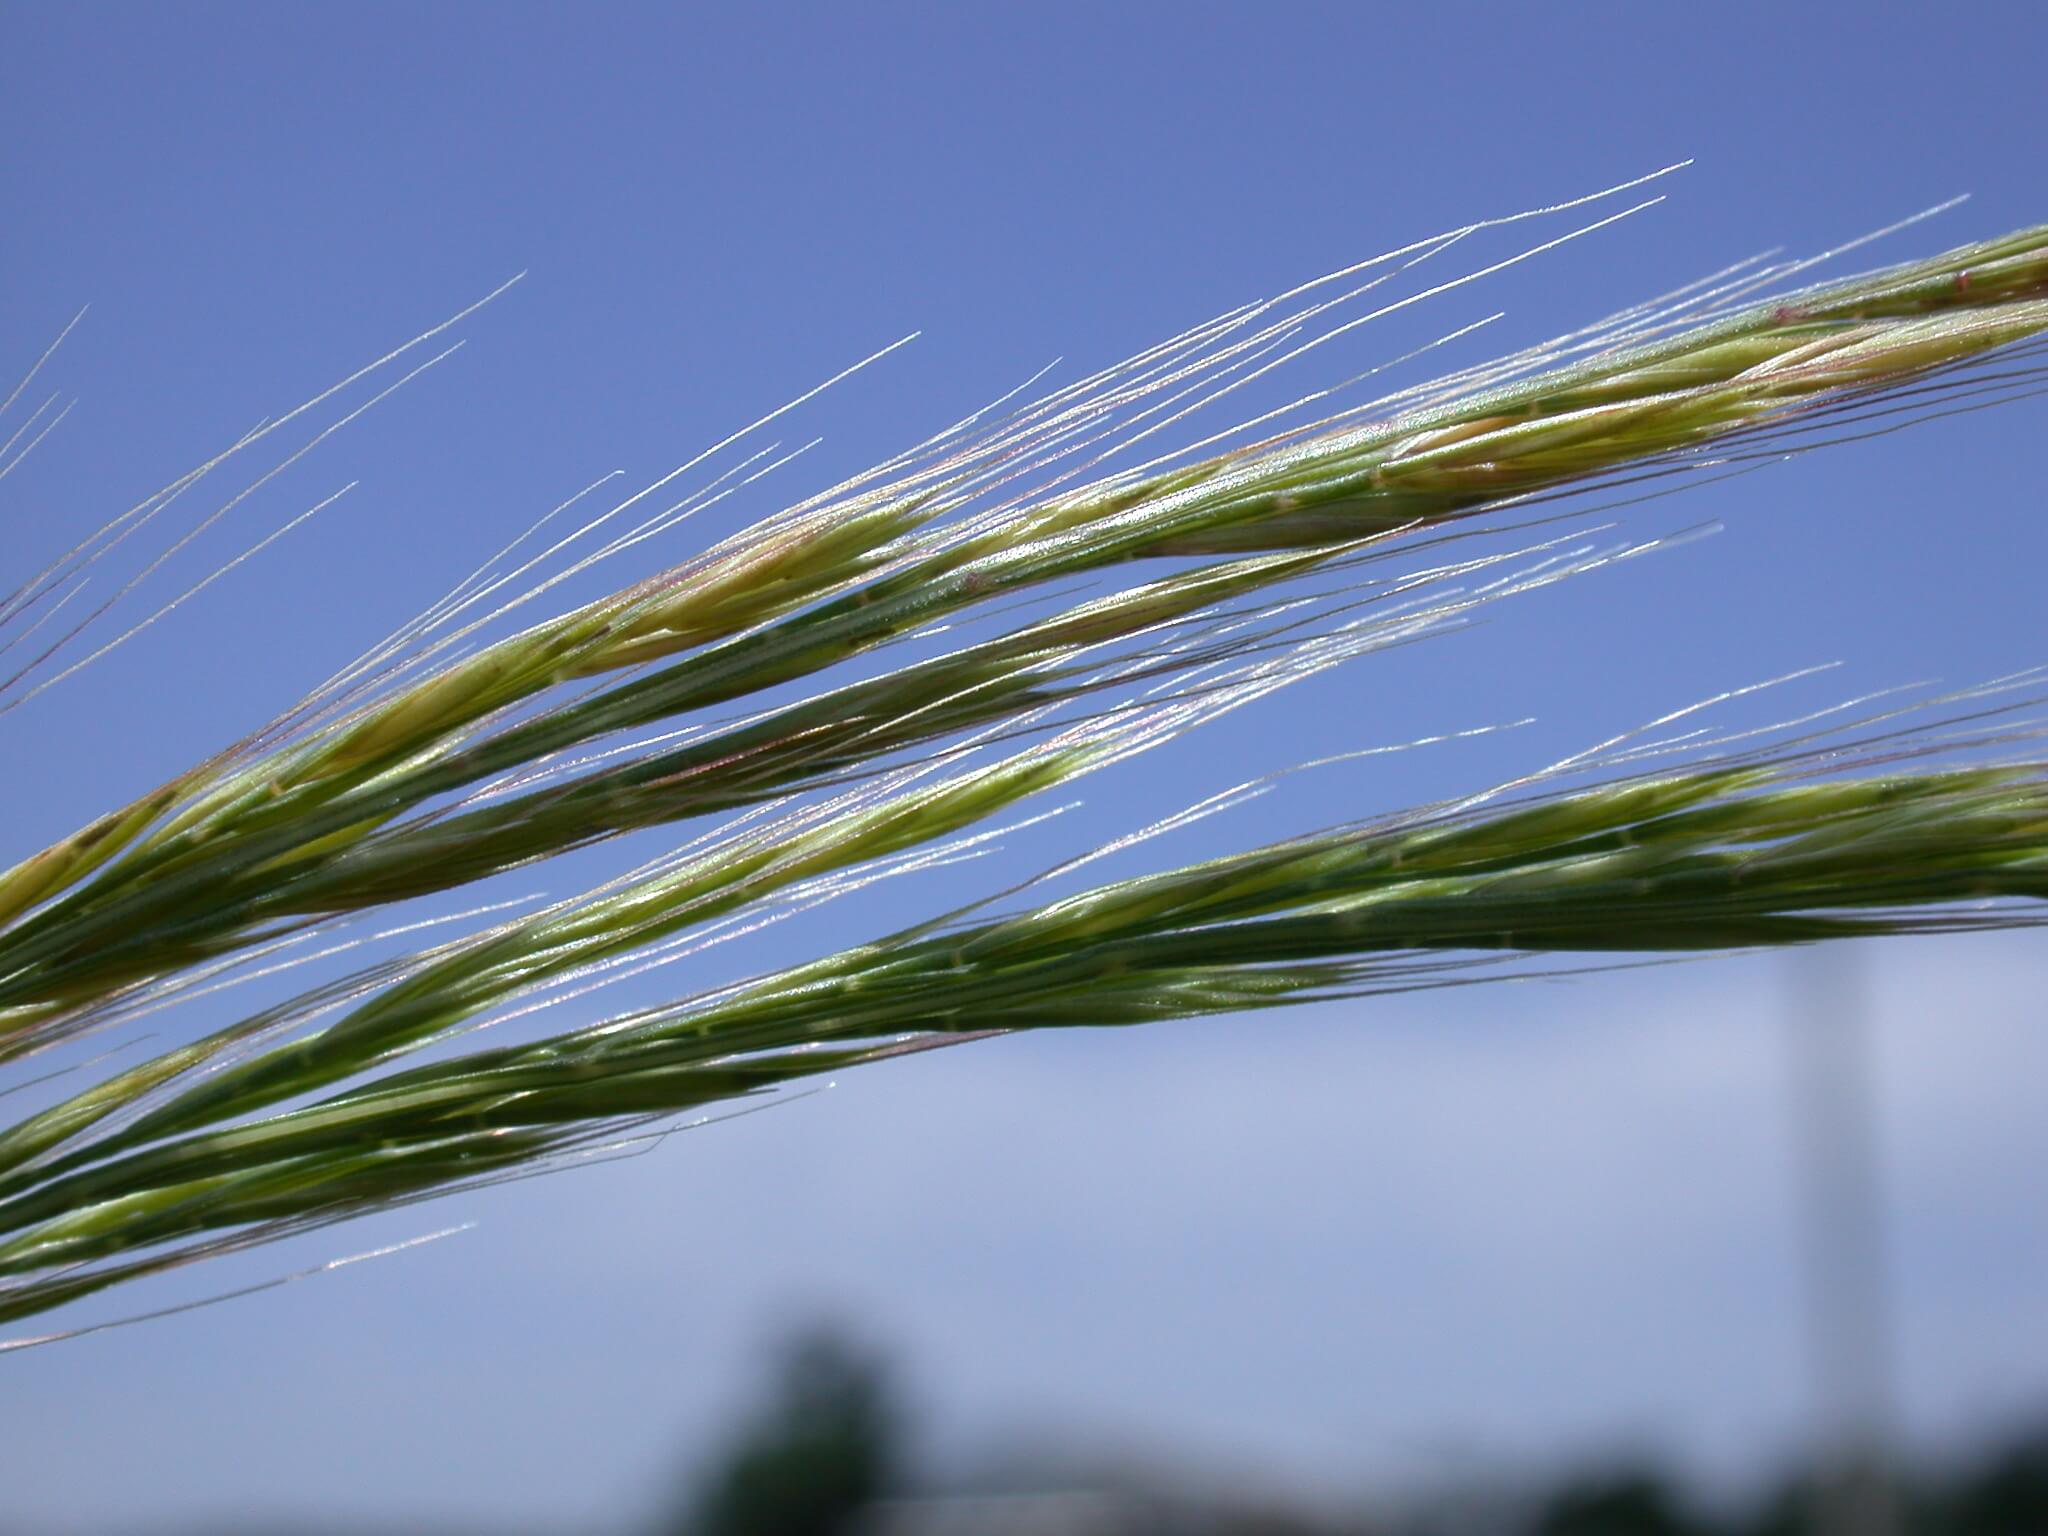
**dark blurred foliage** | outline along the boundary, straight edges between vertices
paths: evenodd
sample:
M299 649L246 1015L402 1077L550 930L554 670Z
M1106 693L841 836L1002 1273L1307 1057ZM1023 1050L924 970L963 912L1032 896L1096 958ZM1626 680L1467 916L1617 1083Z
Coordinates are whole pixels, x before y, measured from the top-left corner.
M997 1498L911 1490L906 1454L909 1438L882 1362L825 1330L800 1335L778 1358L765 1408L708 1467L686 1505L660 1536L1195 1536L1717 1536L1860 1536L1871 1527L1854 1518L1844 1526L1839 1492L1801 1475L1744 1509L1697 1507L1675 1482L1649 1467L1615 1467L1584 1472L1503 1500L1463 1501L1457 1492L1410 1507L1400 1518L1369 1520L1279 1510L1149 1479L1137 1486L1076 1483L1058 1473ZM1971 1464L1889 1479L1897 1520L1886 1536L2048 1536L2048 1430Z
M1705 1536L1706 1529L1680 1513L1674 1493L1651 1472L1637 1472L1568 1483L1544 1499L1530 1527L1531 1536Z
M1989 1463L1950 1495L1944 1508L1938 1505L1929 1529L1943 1536L1971 1536L1994 1532L2028 1536L2048 1532L2048 1430L2039 1436L2018 1444Z
M813 1329L795 1337L775 1354L762 1407L704 1465L670 1514L648 1536L1867 1536L2048 1536L2048 1426L1968 1463L1889 1476L1895 1522L1841 1521L1841 1500L1809 1475L1790 1477L1770 1496L1741 1508L1697 1508L1676 1483L1651 1468L1610 1468L1521 1489L1446 1489L1393 1517L1331 1516L1201 1491L1153 1476L1134 1484L1081 1480L1055 1473L995 1497L913 1487L908 1456L910 1434L883 1360L828 1330ZM306 1527L244 1524L236 1536L262 1536Z
M2031 1436L2021 1438L1949 1475L1898 1478L1896 1482L1900 1536L2048 1536L2048 1426ZM1810 1478L1798 1478L1782 1487L1757 1517L1737 1525L1707 1528L1710 1536L1725 1528L1734 1536L1811 1536L1831 1530L1819 1517L1822 1489Z
M833 1536L850 1530L855 1515L895 1489L903 1431L882 1363L827 1330L814 1330L799 1336L781 1352L768 1404L758 1418L735 1438L668 1529L680 1536Z
M1567 1481L1537 1499L1523 1518L1506 1520L1497 1528L1506 1536L1829 1536L1887 1532L1892 1536L2048 1536L2048 1426L1980 1459L1939 1472L1893 1473L1896 1524L1870 1525L1829 1513L1829 1490L1808 1475L1792 1478L1754 1508L1710 1515L1690 1507L1672 1482L1650 1471L1636 1471ZM1456 1528L1430 1523L1425 1515L1422 1525L1450 1536ZM1406 1536L1406 1526L1391 1529Z

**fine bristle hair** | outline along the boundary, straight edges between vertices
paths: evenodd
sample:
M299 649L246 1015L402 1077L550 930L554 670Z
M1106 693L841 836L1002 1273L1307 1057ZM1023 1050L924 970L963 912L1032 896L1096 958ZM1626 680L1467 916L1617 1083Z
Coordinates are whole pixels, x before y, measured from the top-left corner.
M1815 278L1862 239L1800 261L1757 256L1507 355L1389 388L1378 376L1467 342L1495 317L1465 316L1386 363L1231 417L1260 385L1384 321L1642 213L1665 169L1580 198L1450 229L1222 314L1065 385L1039 374L873 466L678 556L677 530L786 482L811 442L770 436L822 391L855 381L911 338L889 342L633 490L591 478L290 709L0 874L0 1062L14 1063L282 977L300 989L165 1048L98 1055L0 1131L0 1318L21 1318L203 1258L448 1192L642 1146L674 1124L815 1076L1000 1031L1135 1024L1486 980L1550 965L2034 923L2048 894L2048 787L2036 673L1937 698L1834 699L1766 725L1728 715L1763 686L1692 705L1488 791L1079 888L1079 875L1264 793L1296 764L1169 814L1147 809L1107 844L991 894L791 967L699 985L684 961L824 903L971 861L1062 810L1081 781L1368 655L1442 635L1489 609L1686 542L1617 526L1632 505L1794 455L2039 393L2048 325L2048 226L1840 280ZM135 594L228 517L461 343L449 337L510 282L211 454L0 594L0 717L24 710L336 501L333 488L137 615ZM639 835L638 861L565 898L474 896L455 914L405 906ZM0 402L0 479L67 419L43 380L75 318ZM593 569L662 548L667 565L550 612ZM658 973L673 997L604 1015L606 988ZM1448 724L1445 740L1513 722Z

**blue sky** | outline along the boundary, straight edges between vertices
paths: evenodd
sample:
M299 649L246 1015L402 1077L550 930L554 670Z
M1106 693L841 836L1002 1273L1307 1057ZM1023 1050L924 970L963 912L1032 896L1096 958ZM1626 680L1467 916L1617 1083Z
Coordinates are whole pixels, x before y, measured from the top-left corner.
M1497 309L1505 316L1446 365L1554 333L1768 247L1822 249L1963 192L1973 200L1871 253L1899 259L2047 218L2037 95L2048 20L2029 4L1978 7L1966 24L1893 7L1180 6L1023 8L0 7L0 364L29 361L82 303L93 306L46 376L78 408L0 493L0 556L24 566L269 416L524 270L525 280L460 329L466 346L234 512L195 572L352 481L349 496L106 662L11 717L0 737L0 860L11 859L270 716L560 499L614 467L640 482L911 329L921 338L808 409L792 441L825 440L705 533L899 448L1055 359L1078 375L1226 307L1439 229L1581 194L1691 156L1657 208L1303 362L1302 385L1323 385ZM457 1220L481 1223L459 1239L242 1302L7 1360L0 1470L12 1512L48 1528L201 1521L233 1510L583 1522L641 1510L743 1397L760 1345L794 1317L848 1315L903 1359L935 1443L962 1459L1014 1432L1190 1455L1320 1492L1647 1440L1709 1473L1750 1474L1797 1444L1806 1422L1783 1074L1784 961L1743 961L1125 1034L1011 1041L892 1066L625 1165L449 1202L243 1262L237 1282ZM1505 605L1474 632L1366 663L1088 788L1082 833L1317 754L1533 716L1521 731L1312 776L1207 836L1231 842L1477 787L1724 688L1839 661L1802 703L1930 677L1964 685L2042 661L2038 401L1821 454L1626 514L1627 535L1719 523L1715 537ZM1950 1441L2047 1403L2045 1133L2026 1090L2048 1067L2026 936L1870 952L1897 1275L1901 1416L1922 1443ZM864 911L761 945L750 965L860 932ZM891 887L898 919L930 897Z

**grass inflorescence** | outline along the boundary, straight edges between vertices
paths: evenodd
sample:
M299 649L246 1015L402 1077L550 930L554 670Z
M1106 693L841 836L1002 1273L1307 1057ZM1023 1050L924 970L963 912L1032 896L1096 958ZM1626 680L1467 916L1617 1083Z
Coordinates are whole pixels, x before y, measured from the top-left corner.
M718 934L964 854L1050 791L1325 669L1454 623L1475 607L1639 550L1550 540L1509 557L1460 555L1450 525L1767 455L2032 384L1984 367L2048 330L2048 227L1843 282L1756 297L1757 276L1735 277L1300 430L1075 483L1103 449L1178 420L1184 400L1279 359L1322 308L1237 311L1079 385L980 416L657 575L493 641L483 631L513 573L480 575L274 725L0 874L0 1060L24 1057L223 983L309 931L644 829L703 820L710 829L588 893L347 974L104 1077L0 1130L0 1316L20 1317L194 1258L643 1135L670 1117L918 1046L1003 1030L1148 1022L1461 979L1479 954L1661 954L2014 921L2048 892L2048 766L1939 759L1989 740L1884 737L1865 751L1763 751L1388 817L1018 908L919 925L775 974L540 1038L417 1054L580 992L622 967L681 960ZM0 630L60 590L46 571L0 602ZM1456 243L1463 231L1395 253L1400 272ZM979 625L948 650L930 640L970 618ZM662 530L657 516L606 553Z

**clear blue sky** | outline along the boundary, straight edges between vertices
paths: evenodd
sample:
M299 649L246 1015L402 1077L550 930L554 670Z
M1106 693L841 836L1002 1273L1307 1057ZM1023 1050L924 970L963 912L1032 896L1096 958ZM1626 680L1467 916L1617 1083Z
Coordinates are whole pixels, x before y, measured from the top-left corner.
M1028 7L0 6L0 372L32 359L81 303L93 306L47 377L78 409L0 493L0 557L24 566L253 425L524 269L526 281L462 328L467 346L233 515L210 548L227 553L351 480L349 496L108 663L8 719L0 741L0 863L264 720L569 492L614 467L642 481L909 329L923 338L823 401L796 431L827 440L732 514L763 511L943 424L1052 360L1087 371L1223 308L1435 230L1587 191L1693 156L1659 208L1302 366L1316 385L1500 308L1489 349L1552 334L1766 247L1817 250L1965 191L1973 200L1874 253L1899 259L2048 218L2039 102L2048 13L2022 2L1946 15L1919 7L1033 5ZM482 1226L417 1254L0 1364L6 1511L42 1529L202 1523L225 1512L484 1518L509 1527L627 1518L656 1501L744 1396L759 1346L792 1317L847 1315L902 1359L936 1445L963 1459L1015 1432L1153 1448L1324 1491L1646 1442L1713 1474L1751 1474L1798 1444L1806 1416L1785 1125L1781 962L1747 962L1148 1032L1019 1040L894 1066L623 1166L448 1202L196 1277L180 1296L460 1219ZM1105 817L1187 801L1252 767L1534 714L1525 731L1322 776L1219 833L1240 838L1476 787L1704 695L1815 662L1842 661L1823 694L1934 677L1962 685L2048 659L2040 618L2042 403L2032 402L1809 458L1628 515L1631 533L1721 521L1716 538L1505 607L1477 632L1368 664L1088 793ZM2048 1405L2048 1142L2029 1086L2048 1079L2032 937L1873 951L1907 1430L1933 1446Z

